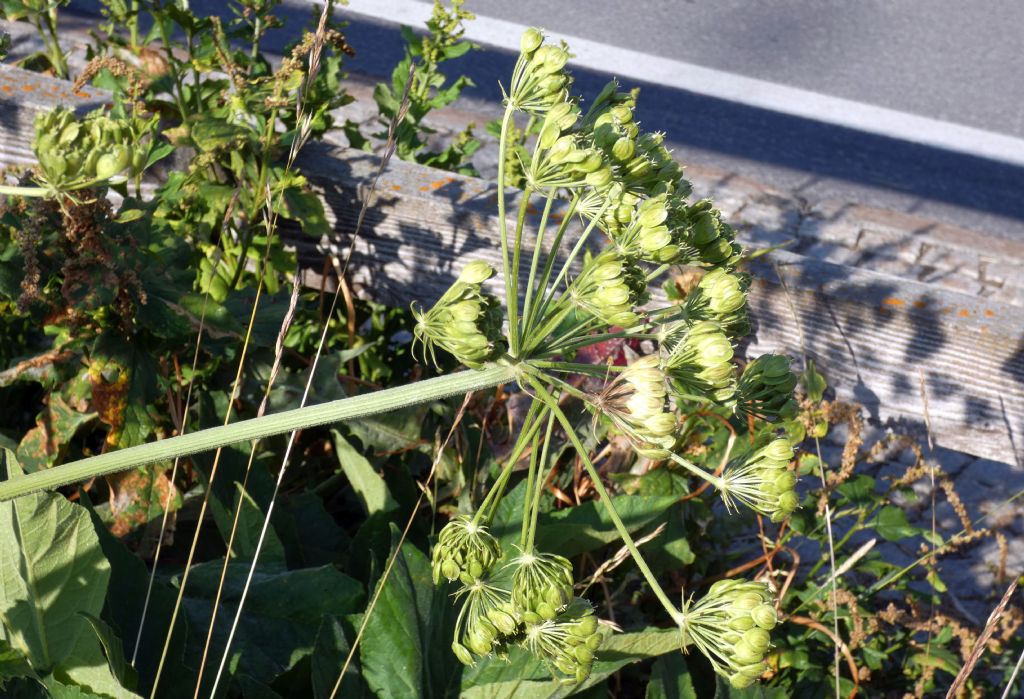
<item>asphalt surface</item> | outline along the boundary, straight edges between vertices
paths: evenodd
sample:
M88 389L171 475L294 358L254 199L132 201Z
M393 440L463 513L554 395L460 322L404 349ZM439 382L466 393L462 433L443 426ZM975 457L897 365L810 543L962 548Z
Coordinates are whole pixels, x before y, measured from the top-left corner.
M848 98L1024 136L1024 53L1018 49L1024 34L1024 1L988 0L970 8L951 0L841 3L809 0L763 3L722 0L648 0L627 3L590 0L467 0L467 7L481 15L530 24L628 48ZM630 80L642 88L638 114L646 129L664 131L682 161L719 168L810 199L833 199L905 212L1002 236L1024 239L1024 168L754 107L685 90ZM357 53L349 68L365 75L387 77L404 52L398 23L360 15L341 8L337 15L351 22L346 32ZM471 99L497 103L501 95L498 84L507 81L516 57L511 52L486 46L444 66L449 75L467 74L477 86L464 93ZM281 49L311 18L311 2L287 0L277 11L291 31L276 31L268 39L270 50ZM611 75L575 67L575 89L586 96L596 94ZM224 0L191 0L195 12L231 16ZM96 0L72 0L75 12L96 12Z
M612 2L608 0L467 0L466 6L480 15L536 26L658 56L1024 138L1024 3L1019 0L982 0L973 4L957 0L898 1L892 0L859 0L853 3L822 0L643 0L639 2Z

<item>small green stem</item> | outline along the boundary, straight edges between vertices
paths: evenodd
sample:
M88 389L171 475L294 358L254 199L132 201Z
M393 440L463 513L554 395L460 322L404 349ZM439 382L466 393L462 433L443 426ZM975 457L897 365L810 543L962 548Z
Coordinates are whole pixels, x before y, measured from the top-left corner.
M594 487L609 516L640 571L651 587L655 595L673 620L678 621L680 612L669 598L639 551L634 541L614 507L609 494L603 485L599 474L591 462L587 451L577 435L571 423L558 405L557 400L549 393L541 382L531 374L527 374L526 378L535 389L541 399L546 402L570 439L591 479Z
M521 519L520 548L524 553L530 551L527 547L527 542L529 525L532 515L533 500L532 495L535 486L534 482L538 477L537 472L539 455L537 449L540 437L538 433L534 434L526 486L526 495L523 502L523 511Z
M543 292L547 289L557 258L557 254L566 231L572 219L581 195L577 192L573 196L569 206L558 228L553 242L545 260L545 264L541 279L537 286L537 299L543 299ZM541 303L536 303L532 306L530 316L527 320L527 327L532 329L536 322Z
M522 238L531 192L527 190L522 192L516 221L515 236L512 254L511 277L510 281L511 289L511 296L507 298L510 347L512 356L519 356L520 345L519 320L519 292L518 287L519 279Z
M522 336L526 337L530 328L530 321L532 317L532 308L534 293L534 286L536 279L536 274L546 232L547 224L554 199L556 188L550 187L537 231L532 258L523 311Z
M549 411L547 425L540 457L537 481L534 494L528 534L523 551L525 552L534 550L541 496L543 492L543 487L546 480L548 457L554 420L554 414Z
M50 192L46 188L40 187L31 187L4 185L0 185L0 195L10 196L33 197L46 197Z
M724 480L696 466L673 452L669 452L670 459L694 475L706 481L720 491L724 490Z
M489 522L492 517L516 462L525 450L526 445L540 427L540 419L546 409L539 401L532 401L519 436L500 475L477 510L473 520L473 524L478 524L481 520Z
M513 112L511 105L506 107L502 121L499 144L498 165L498 199L497 203L499 223L503 271L507 307L511 308L517 301L513 294L511 262L509 254L508 237L506 212L505 173L505 156L508 144L508 134ZM510 335L515 332L510 325Z
M41 490L48 490L99 476L216 448L325 424L363 417L491 387L514 380L518 374L515 366L489 365L483 369L459 372L402 386L256 418L111 452L73 462L0 483L0 502Z

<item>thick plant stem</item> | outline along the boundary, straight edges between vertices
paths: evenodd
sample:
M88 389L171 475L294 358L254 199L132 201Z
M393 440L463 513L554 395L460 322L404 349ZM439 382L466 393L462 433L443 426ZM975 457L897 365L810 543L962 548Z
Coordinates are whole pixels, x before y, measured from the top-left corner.
M547 390L541 381L529 376L530 383L536 390L539 398L549 405L555 417L563 427L586 469L599 496L601 501L627 549L657 598L673 620L678 620L680 612L670 600L644 559L613 505L609 494L604 487L599 474L589 458L587 450L579 439L571 423L559 406L557 401Z
M40 490L46 490L131 468L220 447L320 425L373 415L494 386L514 380L517 372L514 366L492 364L482 369L459 372L402 386L256 418L91 457L0 483L0 502Z

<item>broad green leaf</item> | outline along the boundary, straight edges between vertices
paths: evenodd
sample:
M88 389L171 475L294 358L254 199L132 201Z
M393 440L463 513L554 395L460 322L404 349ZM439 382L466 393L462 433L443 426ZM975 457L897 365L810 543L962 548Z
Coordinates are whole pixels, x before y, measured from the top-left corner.
M8 681L17 678L35 678L36 676L25 655L12 647L6 640L0 639L0 689L3 689Z
M406 542L399 551L367 624L360 648L363 676L377 699L404 699L408 697L440 697L446 695L450 686L457 685L461 666L450 651L454 618L452 601L446 589L433 584L429 562L424 554ZM392 524L393 551L399 537L399 530Z
M362 585L330 566L289 571L279 565L265 564L256 567L227 662L232 674L247 675L257 682L269 683L310 654L323 617L328 614L342 614L354 611L364 600ZM188 618L191 642L187 644L184 661L191 668L198 668L209 625L212 605L220 579L222 561L216 560L195 566L190 575L183 606ZM232 560L225 580L209 656L220 659L249 572L249 562ZM210 673L209 685L204 678L204 689L208 694L215 673Z
M70 407L58 393L50 393L47 405L37 418L37 424L23 436L17 450L17 457L27 471L37 471L51 466L61 455L65 447L72 439L81 427L96 418L96 413L81 413Z
M205 116L191 126L190 134L192 139L200 150L208 151L229 146L238 139L244 138L247 134L247 130L241 127L212 116Z
M26 657L37 672L59 671L60 675L85 688L114 697L135 697L124 689L110 671L100 643L83 614L98 616L102 608L111 570L104 556L86 509L57 494L35 493L0 504L0 531L6 532L0 539L0 623L4 640ZM9 478L17 478L23 473L13 454L5 450L4 465Z
M390 512L397 508L397 503L391 495L385 482L365 457L361 454L336 430L331 430L334 445L341 468L360 501L367 515L372 515L378 512Z
M554 551L569 557L592 550L619 540L619 534L601 501L589 501L579 506L542 514L538 518L537 545L541 550ZM631 533L641 529L657 519L677 498L673 496L636 496L622 495L611 498L612 503L627 529ZM525 480L501 499L492 526L492 533L500 540L506 555L510 555L519 539L525 484Z
M129 665L124 656L122 641L111 627L101 619L90 614L84 612L80 614L85 617L100 643L112 675L124 686L134 689L137 681L135 670Z
M810 400L816 403L821 401L827 386L825 379L816 369L815 364L813 360L808 360L806 368L801 377L802 382Z
M304 233L316 238L330 234L332 230L325 217L324 209L320 199L315 193L303 190L298 187L289 187L284 190L281 200L281 214L287 218L299 222Z
M897 541L918 535L918 529L910 525L902 508L891 505L882 508L878 513L875 522L876 530L880 536L890 541Z
M696 691L684 655L680 653L662 655L654 663L651 670L651 677L646 689L646 699L698 699Z
M333 615L324 616L315 641L311 664L311 677L314 699L330 699L350 650L351 646L346 635L344 625L340 618ZM362 678L357 655L352 660L338 689L338 696L348 699L361 699L369 694Z

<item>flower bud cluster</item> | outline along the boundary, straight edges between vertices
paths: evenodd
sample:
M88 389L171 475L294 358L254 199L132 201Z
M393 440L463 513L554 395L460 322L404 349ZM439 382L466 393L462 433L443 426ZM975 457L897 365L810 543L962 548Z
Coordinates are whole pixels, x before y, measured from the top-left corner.
M797 509L799 501L795 488L797 481L796 473L788 468L794 454L789 440L779 438L727 467L721 478L721 494L728 508L734 508L736 500L776 522L784 519Z
M693 323L684 320L675 323L662 331L663 343L668 349L668 353L662 362L667 374L675 387L682 392L703 394L720 403L728 403L735 395L735 384L733 363L734 349L729 339L716 322L710 321L700 321Z
M48 185L56 190L67 191L103 183L128 170L132 173L142 170L147 153L141 148L132 148L137 138L124 120L111 119L98 110L80 120L68 109L60 107L36 115L35 122L35 137L33 146L43 178Z
M534 624L553 619L573 600L573 570L571 562L566 558L554 554L531 552L522 555L514 561L515 569L513 575L511 597L514 605L525 623Z
M661 359L656 355L647 355L635 361L611 381L596 401L618 430L629 438L640 453L653 458L663 455L675 445L676 416L668 408L667 378L661 367Z
M765 658L771 646L769 633L778 622L774 596L766 583L727 578L713 584L704 598L692 605L685 605L678 621L685 641L689 640L707 657L716 671L726 677L733 687L740 689L750 686L768 669Z
M635 325L639 319L635 309L647 300L647 287L645 274L635 263L618 255L614 248L607 248L594 258L587 255L582 272L573 282L569 290L572 299L578 307L609 325L627 327Z
M526 626L524 642L526 647L546 662L563 684L580 684L589 676L595 656L603 640L593 608L587 600L577 597L555 618Z
M767 354L759 357L747 364L738 382L736 412L771 421L780 418L784 420L792 419L798 413L798 406L793 396L793 392L798 382L796 375L791 371L789 359L783 355Z
M486 577L501 556L501 549L498 541L487 530L483 525L474 523L470 516L460 516L450 520L441 531L432 554L432 573L435 584L439 583L442 577L450 581L457 579L468 585L477 579Z
M417 321L413 334L421 342L435 363L434 346L438 346L450 353L468 367L477 368L500 352L503 345L501 338L502 312L499 301L494 297L481 291L481 284L494 274L494 269L485 262L475 261L465 267L456 281L429 311L425 312L412 308Z
M565 99L570 80L564 69L570 55L565 46L544 45L544 35L539 29L528 28L521 37L520 48L521 52L514 70L506 101L515 109L531 114L542 115L555 104Z

